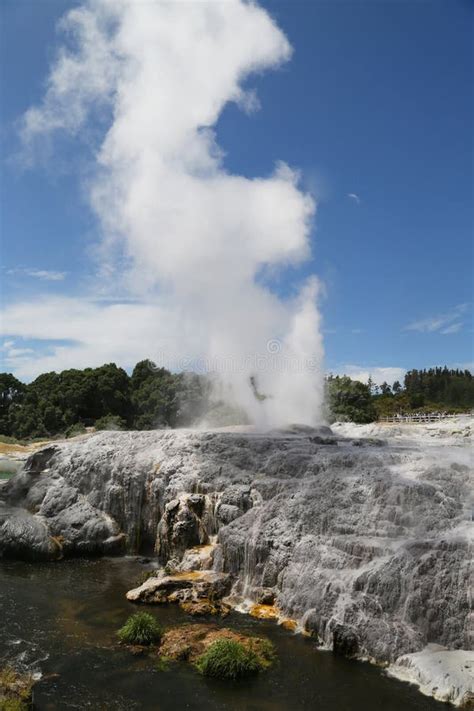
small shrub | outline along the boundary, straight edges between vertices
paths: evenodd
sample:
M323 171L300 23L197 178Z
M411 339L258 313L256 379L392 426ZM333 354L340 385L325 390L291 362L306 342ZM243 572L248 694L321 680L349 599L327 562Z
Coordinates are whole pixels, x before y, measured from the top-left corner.
M117 415L110 415L110 414L96 420L94 426L96 430L101 430L118 431L126 429L126 423L124 419Z
M0 670L0 711L27 711L31 706L33 679L29 674L21 674L12 668L8 667Z
M0 443L5 444L11 444L15 445L16 444L20 445L25 444L25 441L17 439L17 438L9 436L4 435L0 435Z
M158 642L163 634L163 630L156 620L151 614L144 612L137 612L129 617L126 623L117 633L121 642L134 645L149 645Z
M0 699L0 711L27 711L31 707L23 701L19 699L9 698L11 699Z
M74 437L78 435L85 434L87 431L85 425L81 422L77 422L69 427L66 431L65 436L66 434L66 438L70 438Z
M203 675L216 678L227 679L237 679L252 674L256 673L262 668L262 664L255 652L241 643L230 639L221 639L212 643L204 653L199 658L196 663L196 667Z

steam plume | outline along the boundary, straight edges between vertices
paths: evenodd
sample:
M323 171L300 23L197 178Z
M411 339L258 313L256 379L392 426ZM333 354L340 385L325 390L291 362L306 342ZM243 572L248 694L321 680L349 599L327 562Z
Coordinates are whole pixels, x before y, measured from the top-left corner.
M237 0L201 2L118 0L89 0L67 13L60 24L71 42L62 46L51 71L42 104L26 111L21 129L25 152L31 156L40 137L60 131L81 136L93 127L102 131L87 192L101 227L101 255L104 271L124 278L128 291L157 309L155 359L178 368L181 355L187 357L190 369L197 355L220 374L228 398L245 410L256 424L269 427L291 421L317 423L322 397L322 347L317 306L317 279L311 278L294 298L282 300L267 287L262 274L296 264L310 257L309 236L315 205L312 197L298 189L298 174L281 162L270 177L250 179L228 173L213 129L226 103L235 101L245 110L256 108L256 96L243 85L250 74L274 67L290 59L291 46L269 15L255 4ZM173 334L173 343L165 347L158 334Z

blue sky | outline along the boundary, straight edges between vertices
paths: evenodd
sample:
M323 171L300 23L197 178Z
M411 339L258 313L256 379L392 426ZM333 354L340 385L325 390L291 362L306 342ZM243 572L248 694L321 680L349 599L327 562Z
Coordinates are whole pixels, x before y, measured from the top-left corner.
M276 288L282 294L291 294L295 283L308 274L317 273L326 287L322 305L327 370L370 373L389 367L388 378L405 368L472 363L472 160L473 74L471 57L472 5L461 0L303 2L263 2L295 50L291 60L278 69L251 76L245 84L257 90L260 109L248 115L233 103L227 105L216 126L217 141L225 152L224 165L229 172L250 177L269 175L278 159L301 171L301 186L317 195L318 207L312 236L312 260L287 272ZM15 159L18 120L29 107L40 102L57 43L55 24L72 2L2 0L1 79L2 152L10 157L2 166L2 300L4 308L51 294L65 296L81 295L97 277L95 255L97 224L84 195L84 178L87 173L87 145L58 140L53 159L47 149L32 169L22 170ZM55 332L48 341L13 332L10 325L4 341L5 367L23 374L33 368L24 364L59 341Z

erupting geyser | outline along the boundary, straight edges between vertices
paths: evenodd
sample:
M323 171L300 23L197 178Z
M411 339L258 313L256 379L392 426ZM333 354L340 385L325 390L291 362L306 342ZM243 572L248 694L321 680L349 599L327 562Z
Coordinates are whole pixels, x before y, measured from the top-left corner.
M117 320L145 320L141 357L150 356L167 367L192 369L197 360L205 370L217 372L228 401L244 410L255 424L271 427L293 421L315 424L320 420L322 393L322 352L315 276L296 286L290 298L279 298L276 274L310 257L310 234L315 208L314 198L298 187L299 174L281 161L267 178L248 178L228 172L214 129L225 105L233 101L249 112L259 106L254 91L244 87L248 76L289 60L292 47L268 13L255 4L236 0L218 3L138 2L127 0L87 0L67 13L61 22L71 42L63 46L51 70L44 100L24 115L22 134L25 154L29 159L39 137L60 131L90 137L100 134L87 184L89 199L101 226L102 285L107 275L142 306L123 305L121 312L104 311L100 341L105 343L113 328L116 341ZM91 365L91 352L72 346L76 366L82 357ZM249 379L256 374L265 399L256 398ZM93 356L105 360L103 348Z

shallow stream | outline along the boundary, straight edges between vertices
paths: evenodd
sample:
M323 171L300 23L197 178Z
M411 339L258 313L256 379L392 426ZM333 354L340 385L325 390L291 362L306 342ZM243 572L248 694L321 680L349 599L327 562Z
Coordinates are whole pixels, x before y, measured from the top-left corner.
M34 711L55 711L75 709L91 709L95 711L173 711L184 709L214 711L294 711L300 709L324 711L438 711L445 706L421 695L415 688L387 677L383 671L368 664L350 661L317 649L313 641L287 632L273 622L258 621L237 613L218 623L248 633L268 636L276 646L278 661L271 669L249 680L231 683L205 679L186 663L173 663L166 672L158 670L155 656L135 657L116 643L115 632L136 607L125 599L125 592L135 584L143 569L136 559L71 560L46 564L0 561L0 666L8 660L44 674L34 689ZM164 626L172 626L193 620L173 606L149 608Z

